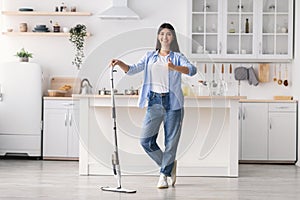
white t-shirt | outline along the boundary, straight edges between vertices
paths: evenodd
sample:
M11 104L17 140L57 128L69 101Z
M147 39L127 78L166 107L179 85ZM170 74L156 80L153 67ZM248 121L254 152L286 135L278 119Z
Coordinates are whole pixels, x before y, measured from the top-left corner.
M159 55L157 61L151 67L151 78L152 82L151 91L158 93L165 93L169 92L169 79L168 74L169 70L167 66L167 56L163 56Z

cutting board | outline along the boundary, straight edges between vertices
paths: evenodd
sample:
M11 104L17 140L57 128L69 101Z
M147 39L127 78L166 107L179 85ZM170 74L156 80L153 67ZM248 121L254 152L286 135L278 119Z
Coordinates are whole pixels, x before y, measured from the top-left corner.
M54 90L58 90L61 87L65 85L70 85L72 88L69 90L68 91L65 96L72 96L72 94L79 94L80 90L80 86L81 80L79 78L69 77L52 77L50 80L50 89Z
M259 82L269 82L270 80L270 65L268 64L260 64L259 67L258 74Z

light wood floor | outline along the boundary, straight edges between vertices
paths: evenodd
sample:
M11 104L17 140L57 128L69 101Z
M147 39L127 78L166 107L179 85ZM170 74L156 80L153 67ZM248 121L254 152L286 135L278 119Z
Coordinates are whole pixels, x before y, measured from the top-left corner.
M102 186L115 186L116 182L113 176L78 176L78 162L74 161L47 161L25 160L0 160L0 200L42 200L46 199L73 200L102 200L106 199L133 200L138 200L181 199L179 200L196 199L220 200L249 199L261 200L270 199L275 200L300 199L300 168L293 165L268 165L240 164L240 178L208 177L178 177L176 187L160 190L155 188L159 177L149 176L123 176L123 187L137 190L137 194L128 194L104 192L99 189Z

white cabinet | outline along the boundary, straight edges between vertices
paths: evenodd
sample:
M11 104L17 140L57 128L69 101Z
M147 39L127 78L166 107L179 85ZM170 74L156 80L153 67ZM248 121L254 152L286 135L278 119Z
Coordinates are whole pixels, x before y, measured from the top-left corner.
M296 113L296 104L271 103L273 104L269 104L269 139L268 143L269 147L269 160L296 160L296 118L297 120Z
M267 141L268 143L268 104L264 103L241 103L241 110L242 112L240 117L241 121L241 156L240 160L267 160L268 156Z
M268 59L272 61L276 60L287 61L293 58L293 0L228 0L224 1L220 0L192 0L189 7L189 13L191 13L189 19L189 31L190 36L189 49L190 56L196 58L222 60L238 60L242 59L257 60Z
M264 0L259 2L259 8L261 19L259 25L259 32L260 32L258 40L259 42L259 56L263 58L275 58L273 57L282 58L292 58L293 56L293 20L293 0Z
M296 141L297 131L296 127L297 111L297 103L241 103L240 116L240 160L263 161L296 161Z
M43 159L55 159L64 158L71 159L69 158L78 159L79 155L79 138L78 134L79 114L78 101L68 100L44 100L44 118L43 147Z
M222 5L220 1L216 0L192 0L191 33L191 37L192 41L191 48L191 53L193 54L202 55L213 54L216 56L221 54L221 44L222 22L221 14L222 10Z

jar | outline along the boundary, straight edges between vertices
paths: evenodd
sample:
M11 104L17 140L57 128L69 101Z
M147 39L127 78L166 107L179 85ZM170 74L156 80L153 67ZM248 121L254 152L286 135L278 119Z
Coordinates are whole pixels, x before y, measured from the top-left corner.
M58 23L55 23L53 26L53 32L60 32L60 27Z
M27 32L28 28L27 23L20 23L19 27L19 31L22 32Z
M53 26L53 32L60 32L60 26Z

